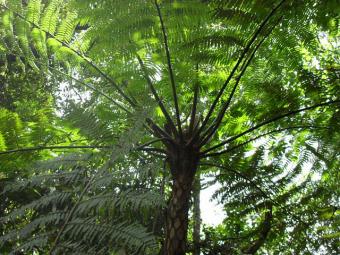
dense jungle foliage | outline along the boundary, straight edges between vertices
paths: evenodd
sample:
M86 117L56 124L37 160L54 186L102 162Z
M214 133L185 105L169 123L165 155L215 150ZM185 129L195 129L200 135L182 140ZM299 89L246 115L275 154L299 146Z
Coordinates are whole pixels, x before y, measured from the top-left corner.
M0 254L138 254L153 255L310 254L340 254L339 229L340 211L339 192L340 110L339 21L340 3L336 0L0 0ZM216 187L212 199L222 205L225 216L220 225L210 226L201 221L201 211L214 211L200 203L201 191L208 187Z

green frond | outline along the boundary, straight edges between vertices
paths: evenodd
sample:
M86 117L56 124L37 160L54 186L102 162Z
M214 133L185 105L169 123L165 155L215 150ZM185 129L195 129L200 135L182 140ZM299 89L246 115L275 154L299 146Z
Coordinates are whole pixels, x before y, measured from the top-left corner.
M43 14L41 17L41 26L42 30L47 32L51 34L55 34L55 32L56 32L59 20L58 21L60 9L62 2L61 0L51 0L47 5L44 10Z
M0 16L2 21L2 25L0 29L0 33L4 35L1 39L1 45L15 56L17 64L21 66L24 71L27 68L32 69L37 73L46 72L53 61L57 61L62 66L69 67L71 62L76 65L85 60L74 52L73 46L67 46L72 42L78 40L78 45L82 45L80 41L82 37L77 36L75 40L78 21L77 14L71 11L67 11L67 2L60 0L50 0L43 4L38 0L29 0L26 6L21 4L22 1L6 1L6 8L0 12ZM86 41L79 52L84 53L88 50L91 40L87 36Z
M9 221L14 221L21 217L25 216L26 212L31 210L35 211L35 210L39 211L45 209L50 207L48 206L59 205L65 205L65 203L69 201L71 194L70 192L53 192L36 200L13 211L1 219L1 222L5 223Z
M100 247L102 243L107 243L116 250L120 248L126 247L130 247L130 251L134 251L141 247L151 247L155 246L155 241L152 235L148 234L145 228L138 224L133 224L126 222L118 221L111 225L109 224L103 224L97 223L91 219L86 219L82 220L78 219L79 220L71 221L65 231L65 235L70 236L70 238L75 240L79 239L83 242L94 243ZM80 244L77 248L81 248Z
M77 17L77 13L75 12L71 12L66 14L64 19L62 21L58 26L56 33L56 39L66 43L68 44L71 40L73 36L75 28L78 22Z
M1 132L0 133L0 151L5 151L7 147L6 146L5 140Z
M46 33L37 28L32 28L31 35L31 37L35 46L36 49L41 57L41 59L47 59L48 57L47 48L46 37Z
M28 0L27 11L27 20L35 24L39 24L40 20L41 11L42 5L41 0L30 0L29 2Z

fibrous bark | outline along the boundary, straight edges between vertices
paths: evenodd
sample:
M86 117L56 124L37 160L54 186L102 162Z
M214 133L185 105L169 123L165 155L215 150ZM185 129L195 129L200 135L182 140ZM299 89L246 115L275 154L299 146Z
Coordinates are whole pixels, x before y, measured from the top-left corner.
M166 224L166 237L164 251L164 255L184 255L186 251L186 244L188 224L188 220L189 202L194 178L198 163L198 152L193 147L177 146L172 145L168 147L168 159L173 180L171 197L170 198L167 211Z

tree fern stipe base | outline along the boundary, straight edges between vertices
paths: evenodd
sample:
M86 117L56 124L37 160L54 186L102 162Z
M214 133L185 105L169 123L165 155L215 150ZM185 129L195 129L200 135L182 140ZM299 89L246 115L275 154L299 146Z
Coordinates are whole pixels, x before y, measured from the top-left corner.
M188 220L189 202L194 178L199 160L198 154L199 156L198 150L191 146L186 147L185 145L168 146L168 158L173 179L172 191L167 211L166 226L166 235L164 251L164 255L184 255L186 251Z

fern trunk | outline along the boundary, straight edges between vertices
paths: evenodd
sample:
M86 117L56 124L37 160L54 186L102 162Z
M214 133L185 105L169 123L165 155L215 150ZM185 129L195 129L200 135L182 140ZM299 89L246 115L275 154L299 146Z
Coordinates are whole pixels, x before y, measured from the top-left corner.
M198 163L198 155L193 148L171 148L169 155L169 160L173 181L171 197L167 208L166 229L164 255L184 255L186 251L187 241L188 219L188 214L191 194L194 178Z

